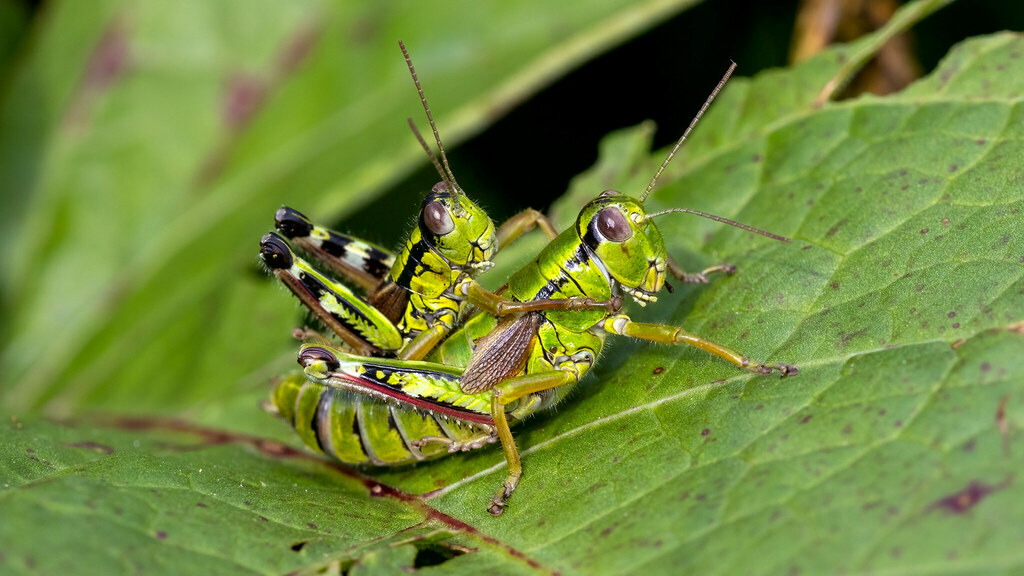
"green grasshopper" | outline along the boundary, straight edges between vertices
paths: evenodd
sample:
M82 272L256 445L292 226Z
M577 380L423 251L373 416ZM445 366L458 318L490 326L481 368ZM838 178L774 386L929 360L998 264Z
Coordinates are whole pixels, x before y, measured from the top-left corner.
M778 372L784 377L798 373L795 365L756 362L739 353L674 326L636 322L618 311L594 307L580 310L545 309L502 318L486 313L475 314L421 361L358 357L322 343L308 342L301 347L298 359L307 381L296 376L281 382L271 398L280 415L292 422L307 445L349 463L383 465L403 464L501 442L509 472L487 509L499 516L522 476L522 465L509 426L561 401L599 358L607 334L618 334L661 343L693 345L756 375ZM710 272L734 272L732 266L715 266L697 274L688 274L670 260L653 218L671 212L693 213L787 242L786 238L694 210L677 208L651 214L642 205L666 166L735 68L733 64L654 176L639 200L609 189L583 207L574 225L559 235L531 262L510 277L504 295L519 303L565 299L590 299L596 302L612 301L624 292L641 305L655 301L669 273L684 282L706 282Z
M443 180L424 198L416 225L397 257L384 249L354 237L317 226L297 210L283 206L275 215L276 232L261 238L261 258L267 266L327 328L361 356L396 356L403 359L421 359L452 331L470 303L494 315L506 315L553 308L574 309L593 307L614 308L614 303L598 303L588 299L534 301L526 303L513 302L483 288L473 277L492 266L491 257L504 245L537 226L554 239L556 231L544 215L528 208L496 229L489 216L464 194L454 178L423 90L404 44L399 43L437 144L441 161L433 154L410 118L409 125ZM286 237L343 281L325 274L290 250ZM346 280L367 293L366 299L347 287Z

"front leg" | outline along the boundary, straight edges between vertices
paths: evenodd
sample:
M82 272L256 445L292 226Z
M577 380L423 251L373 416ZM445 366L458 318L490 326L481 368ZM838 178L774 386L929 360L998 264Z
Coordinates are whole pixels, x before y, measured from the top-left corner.
M774 371L779 371L782 377L798 374L797 366L781 363L764 363L750 360L745 355L690 333L679 327L658 324L634 322L628 316L619 315L607 319L603 327L606 331L618 334L666 344L679 344L684 343L709 352L747 371L758 374L770 374Z

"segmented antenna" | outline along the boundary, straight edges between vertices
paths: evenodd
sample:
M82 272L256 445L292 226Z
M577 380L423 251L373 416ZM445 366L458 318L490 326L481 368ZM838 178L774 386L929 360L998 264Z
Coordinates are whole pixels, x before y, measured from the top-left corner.
M414 122L411 118L407 118L408 125L423 149L434 166L442 180L451 187L453 187L454 183L449 181L448 177L443 170L442 166L420 133Z
M735 62L731 62L731 64L727 71L693 119L684 133L669 153L655 174L645 191L640 197L640 201L643 202L652 190L656 184L663 171L672 159L695 126L720 91L724 86L737 66Z
M692 209L682 208L671 208L663 211L649 214L646 215L645 220L669 213L677 212L693 214L712 220L723 223L751 232L755 233L777 240L789 243L792 239L778 235L747 225L722 217Z
M409 70L419 95L422 104L439 149L439 155L444 167L444 171L447 175L447 179L442 173L442 179L450 183L451 187L454 191L459 189L454 175L450 168L445 152L444 147L434 121L425 95L408 52L403 42L399 40L399 45L406 61ZM417 136L423 141L417 131Z

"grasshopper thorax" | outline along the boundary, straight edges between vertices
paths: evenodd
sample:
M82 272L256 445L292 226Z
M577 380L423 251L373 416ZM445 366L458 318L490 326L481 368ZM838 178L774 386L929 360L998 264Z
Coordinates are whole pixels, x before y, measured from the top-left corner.
M666 283L667 255L662 235L646 212L641 201L613 190L607 190L584 207L576 221L576 229L586 248L603 269L618 286L642 305L657 300L656 294Z

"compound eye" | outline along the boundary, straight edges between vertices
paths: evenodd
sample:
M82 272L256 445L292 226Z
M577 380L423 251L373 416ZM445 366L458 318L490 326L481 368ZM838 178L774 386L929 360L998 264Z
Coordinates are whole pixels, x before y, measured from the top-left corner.
M438 201L433 201L424 206L422 219L427 228L435 235L445 235L451 232L454 228L453 220L444 205Z
M616 242L621 242L627 239L632 235L632 231L626 218L616 207L607 207L599 212L596 217L598 230L602 236L611 241Z

